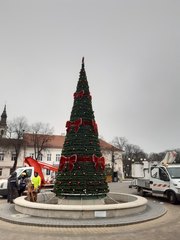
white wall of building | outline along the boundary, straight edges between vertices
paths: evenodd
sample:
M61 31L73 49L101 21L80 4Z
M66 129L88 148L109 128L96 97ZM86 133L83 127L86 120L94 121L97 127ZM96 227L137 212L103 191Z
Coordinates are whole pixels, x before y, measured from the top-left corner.
M109 167L114 168L114 172L118 172L118 174L119 178L120 178L124 179L123 168L122 153L121 151L114 151L114 166L111 165L113 165L112 160L112 151L102 151L103 156L105 157L106 165L111 166Z
M42 152L42 157L41 161L42 161L51 165L59 166L59 160L61 155L62 149L54 148L49 148ZM0 173L1 171L0 179L4 178L8 178L8 177L10 173L10 169L13 165L13 161L11 160L12 158L13 150L9 149L8 151L4 152L4 160L0 162ZM123 176L122 171L123 173L122 153L119 151L115 151L114 154L114 160L115 158L114 167L114 171L117 172ZM29 156L34 157L34 149L31 147L29 147L25 149L22 149L19 156L18 161L17 167L22 167L24 164L24 158ZM102 154L105 158L105 164L110 166L111 168L112 166L112 152L110 151L102 151ZM50 180L52 176L53 178L55 173L49 172L47 170L43 169L44 177L45 175L45 180Z
M15 154L14 149L9 147L6 151L6 149L2 150L1 148L0 153L0 179L7 178L10 174L10 170L12 167L14 163L14 162L13 158ZM24 151L21 151L19 155L18 161L17 163L17 167L19 167L23 166L23 160L21 159L24 159Z

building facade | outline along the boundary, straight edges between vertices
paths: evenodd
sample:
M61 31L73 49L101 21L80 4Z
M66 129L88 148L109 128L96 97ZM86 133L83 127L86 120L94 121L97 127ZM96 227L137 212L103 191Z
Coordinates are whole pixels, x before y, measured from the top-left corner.
M55 166L59 166L59 163L64 142L66 136L58 135L49 136L49 140L47 140L45 145L42 148L41 153L38 157L38 160ZM114 172L121 173L123 168L122 161L122 151L114 147L110 144L101 139L100 138L100 143L102 154L105 158L106 167L114 168L113 169ZM20 153L18 157L18 163L17 167L24 166L24 158L30 156L33 158L37 158L37 154L34 153L38 151L35 148L35 142L33 134L24 134L23 141L23 145L21 149ZM4 155L0 161L0 178L7 178L10 172L10 168L12 167L15 154L13 151L13 146L9 146L8 150L3 151ZM54 173L53 173L46 169L42 170L47 181L54 177ZM38 141L42 140L38 144L40 147L43 140L44 135L40 135L42 136L38 140Z
M0 126L0 179L4 178L8 178L10 174L10 170L12 167L16 158L15 145L17 145L16 141L22 141L20 151L18 155L17 164L17 168L24 166L24 161L25 157L31 156L33 158L55 166L59 166L59 162L61 157L61 154L65 138L65 135L45 135L25 133L22 140L14 139L6 139L8 126L7 125L7 121L6 104L1 115ZM115 182L119 178L123 177L123 172L122 151L101 139L100 140L100 145L102 154L105 159L106 168L112 169L114 177ZM46 179L47 180L54 176L52 176L52 172L44 169L43 172Z

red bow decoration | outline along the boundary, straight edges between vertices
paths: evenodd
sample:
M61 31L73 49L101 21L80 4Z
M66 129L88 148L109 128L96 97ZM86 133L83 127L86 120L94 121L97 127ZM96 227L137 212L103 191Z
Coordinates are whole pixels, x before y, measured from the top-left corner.
M82 118L79 118L81 119L77 119L77 120L73 122L69 121L68 120L66 124L67 132L69 131L70 127L73 127L71 126L75 127L75 132L77 132L78 131L80 126L82 123Z
M92 125L94 129L95 132L98 133L98 130L96 122L93 120L92 121Z
M74 98L76 98L81 97L79 98L83 97L84 93L84 90L83 90L79 92L75 92L74 94Z
M95 163L95 167L97 171L99 166L100 166L103 171L105 168L105 161L104 157L98 157L95 155L92 156L93 162Z
M72 171L74 167L75 162L76 164L77 159L77 155L73 154L75 155L73 155L69 157L61 156L59 170L62 171L66 162L67 164L68 162L69 170Z
M74 93L74 97L75 99L79 97L80 98L84 96L89 97L91 100L91 96L90 93L85 93L84 90L79 91L81 92L76 92Z

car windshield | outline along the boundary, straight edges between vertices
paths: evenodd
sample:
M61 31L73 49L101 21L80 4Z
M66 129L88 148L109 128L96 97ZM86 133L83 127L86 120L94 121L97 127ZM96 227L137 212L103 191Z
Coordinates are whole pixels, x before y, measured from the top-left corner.
M180 167L173 167L175 168L171 167L173 168L167 168L168 171L171 177L172 178L177 179L175 178L180 178Z
M17 176L21 176L20 175L23 170L24 169L19 168L18 169L17 168L15 172L17 172Z

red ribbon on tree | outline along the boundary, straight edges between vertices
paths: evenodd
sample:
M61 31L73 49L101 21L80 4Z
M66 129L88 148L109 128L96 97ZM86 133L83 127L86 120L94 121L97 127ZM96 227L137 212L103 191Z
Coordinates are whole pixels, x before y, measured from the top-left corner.
M92 121L92 125L94 129L95 132L98 133L98 130L96 122L93 120Z
M79 92L75 92L74 94L74 98L76 98L81 97L79 98L83 97L84 93L84 90L83 90Z
M79 91L81 92L76 92L74 93L74 97L75 99L79 97L80 98L84 96L86 96L90 98L91 98L91 97L90 93L85 93L84 90Z
M77 155L75 154L69 157L66 157L62 155L60 161L60 166L59 167L60 171L62 171L66 163L68 163L69 170L72 171L74 167L74 165L77 161Z
M90 121L84 120L81 119L83 118L81 118L77 119L77 120L73 122L71 121L67 121L66 124L67 132L69 132L70 128L73 127L75 128L75 132L76 132L78 131L80 126L83 125L83 126L87 125L91 125L93 128L95 133L98 133L98 128L96 123L95 120Z
M81 119L77 119L77 120L73 122L69 121L68 120L66 124L67 132L71 129L69 128L73 126L75 128L75 132L77 132L79 129L80 125L82 125L82 118L79 118Z
M93 154L92 159L95 164L95 167L97 171L99 166L100 166L103 171L105 168L105 161L104 157L97 157L95 154L94 156Z

